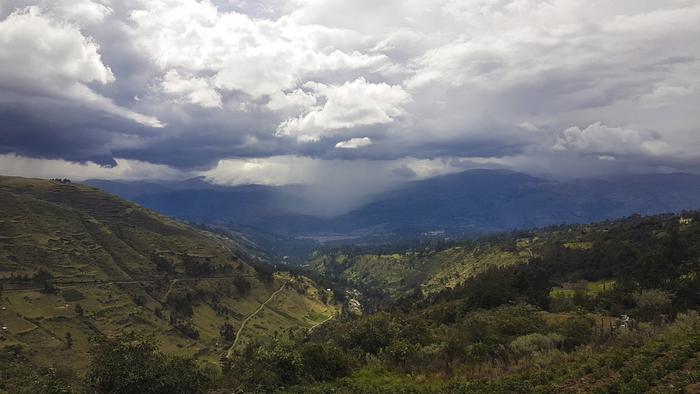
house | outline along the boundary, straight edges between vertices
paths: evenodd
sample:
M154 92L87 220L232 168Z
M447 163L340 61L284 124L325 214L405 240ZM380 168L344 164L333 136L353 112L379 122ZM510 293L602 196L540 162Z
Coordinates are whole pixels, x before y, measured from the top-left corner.
M679 224L682 225L688 225L692 223L693 221L693 219L689 217L685 217L681 216L679 220Z

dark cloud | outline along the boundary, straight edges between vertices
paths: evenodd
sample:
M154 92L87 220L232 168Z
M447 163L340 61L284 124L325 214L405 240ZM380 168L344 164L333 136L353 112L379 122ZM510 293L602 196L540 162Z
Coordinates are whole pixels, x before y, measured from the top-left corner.
M392 171L393 174L401 178L408 179L414 179L417 175L415 171L411 169L404 165L393 170Z
M122 159L168 166L148 172L111 172L130 176L215 171L225 182L313 181L313 177L296 177L283 163L326 179L361 181L354 167L376 170L385 180L367 180L367 188L396 183L393 179L418 178L475 166L491 166L574 175L595 171L697 170L700 147L698 108L700 100L699 6L688 0L666 4L625 0L611 5L606 1L547 3L533 0L494 2L483 1L361 2L300 0L168 1L163 2L74 0L69 2L15 0L2 3L0 14L0 153L114 166ZM241 159L266 170L222 177L223 170L243 172ZM324 162L334 169L332 174L313 170ZM228 159L237 160L234 166L219 165Z

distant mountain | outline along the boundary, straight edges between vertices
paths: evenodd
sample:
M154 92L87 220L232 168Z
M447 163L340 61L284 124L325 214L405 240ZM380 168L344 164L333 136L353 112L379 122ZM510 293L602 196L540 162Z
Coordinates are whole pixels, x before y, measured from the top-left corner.
M549 180L509 171L497 170L473 170L414 182L392 192L378 200L334 220L335 228L347 231L372 228L376 230L405 233L416 233L441 230L451 233L485 232L538 227L564 223L586 223L636 214L650 214L700 208L700 176L685 174L643 175L595 179L564 181Z
M163 184L143 181L127 182L122 182L106 180L88 180L82 183L96 187L104 191L126 199L132 200L137 197L146 194L155 194L172 190Z
M324 218L298 212L310 212L303 186L275 187L253 185L228 187L211 185L200 178L179 182L154 183L89 181L89 183L163 213L196 222L212 223L255 232L289 237L356 236L376 234L418 235L429 232L444 232L450 234L474 234L514 229L532 228L564 223L586 223L636 214L650 214L700 208L700 176L679 173L624 176L617 176L603 179L553 180L505 170L471 170L464 172L410 182L397 189L380 195L359 208L333 218Z
M215 185L206 181L204 177L196 177L184 180L136 181L117 181L93 179L88 180L83 183L99 188L109 193L128 199L133 199L145 195L162 193L181 190L225 190L229 187Z

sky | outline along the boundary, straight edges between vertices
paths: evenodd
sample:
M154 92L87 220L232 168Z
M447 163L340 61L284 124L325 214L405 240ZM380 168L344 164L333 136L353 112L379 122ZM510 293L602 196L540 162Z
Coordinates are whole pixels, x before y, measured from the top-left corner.
M700 172L700 3L694 0L387 0L383 1L355 0L151 0L0 0L0 174L24 176L148 180L203 176L215 184L320 184L355 197L415 179L473 168L503 168L536 174L579 177L631 172Z

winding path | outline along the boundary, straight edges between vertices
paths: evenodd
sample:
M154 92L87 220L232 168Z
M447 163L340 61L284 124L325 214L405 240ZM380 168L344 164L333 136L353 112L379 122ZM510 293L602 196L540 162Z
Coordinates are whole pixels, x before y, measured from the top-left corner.
M168 297L172 290L174 286L179 280L180 279L172 279L170 282L169 288L168 289L165 294L164 294L162 303L164 303L167 301Z
M322 325L334 318L337 315L334 313L329 316L329 317L322 321L314 325L308 329L307 333L311 333L313 330L321 325Z
M248 321L254 317L279 293L283 290L289 282L286 280L278 290L271 294L269 298L265 301L252 313L241 322L241 326L237 332L234 341L228 350L226 354L226 359L230 358L234 349L240 338L241 334L245 327Z

